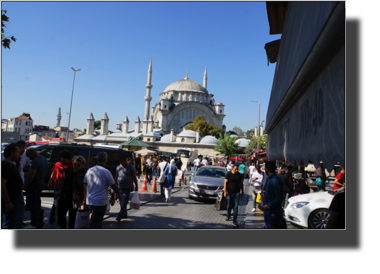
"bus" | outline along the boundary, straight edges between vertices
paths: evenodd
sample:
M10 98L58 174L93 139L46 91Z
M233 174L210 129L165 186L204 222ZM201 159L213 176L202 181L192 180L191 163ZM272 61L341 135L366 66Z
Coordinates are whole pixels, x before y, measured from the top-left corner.
M197 158L198 154L198 150L196 149L192 149L188 148L190 149L178 149L176 155L179 159L180 157L183 164L182 166L182 170L186 171L186 168L189 169L189 165Z

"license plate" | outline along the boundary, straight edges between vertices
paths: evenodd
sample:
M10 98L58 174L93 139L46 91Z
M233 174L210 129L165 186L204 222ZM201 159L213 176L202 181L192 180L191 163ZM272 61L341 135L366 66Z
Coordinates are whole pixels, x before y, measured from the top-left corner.
M209 195L213 195L214 193L214 191L210 190L205 190L205 193Z

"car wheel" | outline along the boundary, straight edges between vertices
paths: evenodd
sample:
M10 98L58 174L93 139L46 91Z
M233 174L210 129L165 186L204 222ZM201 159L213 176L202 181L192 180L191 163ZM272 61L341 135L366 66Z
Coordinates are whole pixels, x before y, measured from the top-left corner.
M309 219L309 228L314 229L325 229L326 227L327 222L330 215L329 210L327 209L318 209L311 213Z
M193 197L189 195L188 198L192 200L194 200L194 197Z

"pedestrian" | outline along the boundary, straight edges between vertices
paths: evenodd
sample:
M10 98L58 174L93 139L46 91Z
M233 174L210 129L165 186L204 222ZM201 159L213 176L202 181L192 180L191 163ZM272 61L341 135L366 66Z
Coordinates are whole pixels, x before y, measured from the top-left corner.
M324 191L325 189L325 183L327 178L323 161L320 161L319 166L313 175L318 178L317 179L317 181L319 177L322 182L322 185L318 186L317 184L317 191Z
M226 164L222 161L221 161L219 166L224 167L225 165Z
M286 175L285 170L283 168L279 168L278 172L278 176L280 180L283 185L283 195L282 204L282 208L285 208L285 204L289 196L289 191L287 179L288 179Z
M202 160L202 162L203 166L207 166L208 165L208 161L206 157Z
M182 164L182 162L180 157L175 159L175 164L178 170L181 170L183 162Z
M73 164L71 160L71 152L65 149L61 151L60 151L58 155L60 160L53 166L50 178L48 182L48 186L49 190L53 188L54 192L54 200L58 199L59 188L59 184L64 174L66 169L69 168L73 167ZM49 219L49 223L52 224L54 223L56 218L55 213L55 207L54 202L50 212ZM52 186L53 181L54 185Z
M286 179L286 181L288 189L288 198L294 196L294 182L295 184L293 177L294 166L293 165L289 165L287 168Z
M91 214L91 219L89 224L89 228L93 229L97 229L102 228L102 224L103 218L106 212L108 201L108 187L110 187L115 191L118 196L120 200L122 200L122 196L116 183L110 171L104 167L107 161L107 152L100 152L97 156L98 161L96 166L89 169L86 174L83 181L84 192L86 197L86 204L90 207L92 215Z
M48 164L46 158L40 155L33 147L29 147L26 151L27 157L32 160L29 172L24 184L24 188L26 191L27 199L26 201L30 208L31 222L26 228L42 228L43 224L43 218L40 220L41 215L43 216L43 211L41 208L41 192L43 189L47 171Z
M163 184L163 187L165 187L165 195L166 201L165 201L169 206L169 202L171 197L171 192L174 187L175 181L176 176L178 171L176 165L175 167L175 162L173 158L170 163L164 170L165 176L166 174L166 179Z
M22 228L24 209L24 199L22 194L23 182L22 178L20 174L21 168L21 160L20 149L14 142L5 147L4 152L4 159L1 164L1 229L18 229Z
M200 164L200 160L198 156L193 162L194 166L194 172L196 173L198 170Z
M243 160L242 162L239 166L239 171L241 175L242 173L243 179L245 175L245 169L246 167Z
M135 163L136 175L138 179L140 179L141 171L141 155L139 154L137 154L137 157L135 159Z
M25 180L25 173L28 173L30 169L30 165L31 161L26 155L25 151L26 151L27 144L24 140L20 140L16 142L16 144L20 150L21 159L20 164L20 175L24 184ZM23 197L23 202L24 200L24 196L22 192L21 194ZM24 211L25 211L27 207L25 204ZM22 225L25 225L24 221L23 223L22 221ZM15 165L18 165L16 164L18 163L14 162Z
M249 184L253 185L252 176L255 171L256 171L256 167L255 166L253 161L249 167L250 174L249 177Z
M265 161L265 172L268 177L268 181L265 187L265 193L263 203L259 205L259 209L264 212L264 218L267 229L279 229L282 227L283 213L282 206L283 186L278 177L275 173L276 167L275 163L270 161Z
M153 155L153 159L151 160L153 160L152 169L152 174L154 178L155 176L156 180L158 175L157 169L158 171L158 166L159 162L156 155Z
M92 160L90 168L91 167L98 165L97 164L97 157L94 157Z
M231 212L232 208L234 212L233 219L233 227L239 227L237 220L238 212L238 208L240 197L244 196L243 180L244 180L243 176L239 173L239 169L238 165L233 162L231 164L231 171L226 174L224 185L224 195L227 199L227 214L226 221L230 220Z
M131 164L132 160L130 157L126 157L126 155L122 155L119 159L120 166L117 166L115 178L115 182L117 182L119 188L123 199L120 200L120 210L116 219L119 223L122 218L128 218L127 211L127 206L131 190L132 191L138 191L138 186L136 174L136 171L133 165ZM132 186L134 182L135 186Z
M146 161L146 172L148 184L151 184L152 176L153 160L153 156L151 155L149 155L147 160Z
M331 202L329 209L330 215L326 224L326 229L345 229L345 213L346 215L345 208L345 191L344 191L334 195L334 197Z
M253 199L253 206L252 211L253 213L256 209L256 200L259 193L261 194L262 192L262 187L264 178L266 177L264 172L261 170L260 166L257 166L257 167L252 175L251 180L253 187L252 197Z
M75 229L75 224L76 214L78 209L84 208L83 181L88 168L84 168L85 162L85 157L77 155L72 160L73 164L72 167L67 167L67 168L58 186L58 210L57 219L61 229L67 229L67 224L66 217L68 211L69 215L69 229Z
M340 173L337 175L336 175L334 183L333 190L336 190L344 186L345 186L345 170L343 166L342 165Z
M166 167L168 164L166 160L166 157L164 157L163 156L162 161L159 165L159 167L160 173L164 172ZM160 186L160 190L162 198L163 197L165 197L165 194L163 188L163 183L165 182L159 182Z

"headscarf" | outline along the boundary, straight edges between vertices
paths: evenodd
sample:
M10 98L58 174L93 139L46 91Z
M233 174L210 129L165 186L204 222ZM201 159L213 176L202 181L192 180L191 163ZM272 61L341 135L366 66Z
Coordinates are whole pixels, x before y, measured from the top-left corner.
M175 162L173 158L170 162L169 171L170 174L172 170L172 166L176 163Z

